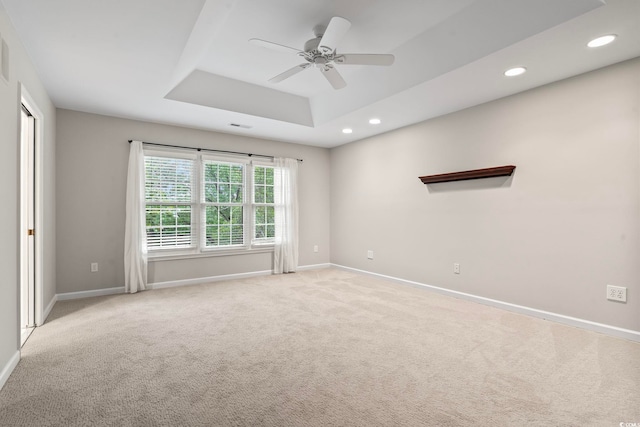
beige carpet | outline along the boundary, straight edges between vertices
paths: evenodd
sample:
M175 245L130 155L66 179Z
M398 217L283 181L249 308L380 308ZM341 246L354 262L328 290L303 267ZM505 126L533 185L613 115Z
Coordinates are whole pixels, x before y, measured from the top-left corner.
M622 422L640 422L640 344L629 342L339 270L328 269L273 276L57 303L46 325L37 328L23 349L23 358L0 394L0 425L5 426L407 426L617 426Z

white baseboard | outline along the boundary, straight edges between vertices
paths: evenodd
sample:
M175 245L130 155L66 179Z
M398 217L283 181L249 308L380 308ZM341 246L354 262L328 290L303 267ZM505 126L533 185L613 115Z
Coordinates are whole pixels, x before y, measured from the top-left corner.
M273 274L271 270L231 274L179 280L151 283L147 284L147 289L159 289L173 287L193 285L222 281L270 275ZM60 301L78 299L99 296L118 294L124 293L124 287L109 288L96 290L72 292L56 294L52 301L45 311L44 319L46 319L56 301ZM330 263L301 266L297 267L299 271L327 268L331 267Z
M9 378L9 377L19 362L20 360L20 351L16 351L6 365L5 365L0 373L0 390L1 390Z
M296 270L301 271L313 270L330 268L332 265L329 263L324 263L322 264L309 265L303 266L299 266Z
M147 289L159 289L172 287L187 286L221 281L263 276L272 274L272 270L264 270L264 271L230 274L188 279L161 282L151 283L147 285Z
M111 295L124 293L124 287L113 287L115 288L110 288L94 290L85 291L71 292L66 293L56 294L56 300L61 301L77 299L92 297L101 296Z
M640 331L636 331L590 321L528 307L518 305L483 297L417 282L357 269L336 264L332 264L333 267L347 271L351 271L375 277L381 278L401 284L426 289L440 294L470 301L533 317L604 334L609 336L626 339L631 341L640 342Z
M151 283L147 285L147 289L158 289L182 286L196 285L221 281L247 278L264 276L273 274L272 270L265 270L261 271L212 276L199 278ZM312 270L317 269L327 268L331 267L331 264L327 263L325 264L321 264L302 266L298 266L298 271Z
M40 325L45 323L55 304L58 300L58 296L59 295L55 294L51 301L45 309L42 316L42 320Z

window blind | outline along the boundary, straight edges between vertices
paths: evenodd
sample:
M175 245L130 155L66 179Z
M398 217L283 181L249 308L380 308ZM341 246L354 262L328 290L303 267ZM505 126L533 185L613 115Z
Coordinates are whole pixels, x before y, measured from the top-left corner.
M194 246L193 235L193 203L195 162L191 159L173 158L157 156L145 156L145 188L147 243L149 249L172 248L181 248Z

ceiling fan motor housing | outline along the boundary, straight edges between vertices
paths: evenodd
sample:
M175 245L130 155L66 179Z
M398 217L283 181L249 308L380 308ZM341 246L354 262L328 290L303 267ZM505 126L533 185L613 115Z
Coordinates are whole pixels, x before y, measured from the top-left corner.
M322 36L308 40L304 45L304 51L311 54L315 51L318 51L318 47L320 42L322 38Z
M322 38L322 34L320 36L313 39L308 40L304 46L304 54L301 54L304 58L316 68L323 70L327 70L328 68L332 68L334 57L334 52L329 51L327 52L321 51L318 47L320 42Z

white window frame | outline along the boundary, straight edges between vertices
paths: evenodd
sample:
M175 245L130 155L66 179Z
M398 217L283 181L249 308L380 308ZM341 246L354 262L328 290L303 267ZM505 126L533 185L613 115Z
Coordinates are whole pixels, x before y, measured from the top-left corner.
M174 247L149 249L149 255L152 257L157 254L160 256L164 254L171 254L175 252L184 253L193 253L197 248L195 242L197 227L199 220L196 207L196 197L198 193L198 183L194 181L192 176L191 189L191 199L190 203L180 202L152 203L150 204L171 205L191 205L191 242L189 246L182 247L178 248ZM159 150L144 150L145 161L147 157L160 157L176 159L193 160L194 164L192 172L196 177L199 173L198 170L199 164L197 160L197 156L192 153L186 153L181 151ZM145 213L147 203L145 201Z
M243 157L203 153L196 154L177 149L144 149L144 157L151 156L194 159L191 200L191 246L183 248L156 248L148 250L148 259L154 260L192 258L256 253L263 252L273 252L274 241L254 241L255 229L254 176L254 166L274 167L273 161L265 160L258 161ZM243 186L243 244L219 247L206 247L205 225L205 208L213 204L204 201L204 160L226 163L234 163L243 164L244 179Z
M254 168L256 167L274 168L274 162L258 161L253 161L250 173L251 173L251 191L250 195L251 207L251 238L253 247L262 247L269 246L273 247L274 243L274 239L264 239L258 240L254 238L256 232L255 213L256 208L260 206L273 206L275 210L275 203L255 203L254 178Z
M247 249L247 212L250 207L247 201L247 184L249 176L250 166L250 162L243 158L234 158L205 154L198 155L198 180L200 187L198 193L199 217L198 230L199 235L198 246L201 252L218 252L223 251L227 252ZM206 227L205 220L206 216L205 211L208 206L234 206L233 203L213 202L206 202L204 196L204 162L206 161L227 164L241 164L243 167L243 186L242 204L236 204L234 205L243 207L243 244L239 245L227 245L219 247L206 247Z

